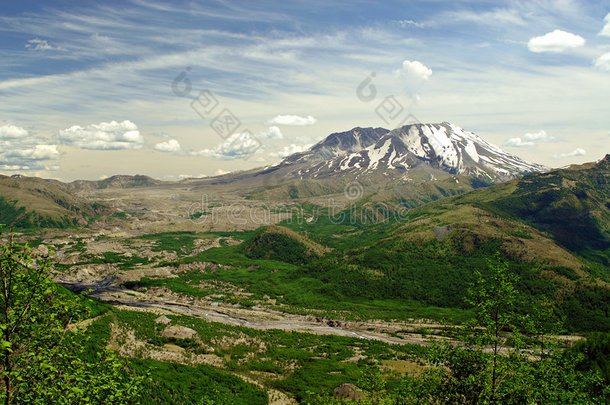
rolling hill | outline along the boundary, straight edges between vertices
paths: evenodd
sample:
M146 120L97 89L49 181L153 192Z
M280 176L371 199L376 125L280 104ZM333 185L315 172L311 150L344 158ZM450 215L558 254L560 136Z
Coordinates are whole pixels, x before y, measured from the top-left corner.
M41 179L32 177L18 176L9 177L0 175L0 223L10 227L23 228L38 228L42 227L55 228L61 228L86 225L90 220L99 215L111 213L109 209L98 203L79 196L72 191L66 184L58 181Z

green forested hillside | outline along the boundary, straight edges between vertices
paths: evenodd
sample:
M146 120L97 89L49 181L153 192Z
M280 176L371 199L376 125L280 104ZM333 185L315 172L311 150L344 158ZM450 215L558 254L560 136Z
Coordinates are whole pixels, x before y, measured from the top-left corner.
M281 261L297 265L308 263L320 257L325 253L326 249L322 246L295 232L285 227L271 226L262 228L246 241L244 242L243 249L247 256L254 259L268 259Z
M608 249L610 216L608 206L608 157L600 163L528 176L522 179L438 201L410 211L406 217L394 223L372 224L349 220L353 215L346 215L344 223L285 224L311 235L318 235L320 242L343 248L311 264L306 272L329 285L327 291L337 299L364 297L374 300L388 298L419 302L432 306L456 308L466 308L464 297L475 270L484 266L486 258L497 251L511 263L511 268L520 278L519 287L531 301L548 298L556 302L557 318L563 318L566 326L573 330L609 330ZM327 235L332 228L332 235L342 233L341 242Z
M92 218L100 214L109 213L108 209L97 203L86 200L72 193L66 185L60 182L31 177L15 177L0 176L0 223L12 227L24 229L33 228L58 228L73 227L79 225L85 225Z
M508 195L490 202L493 206L530 224L541 231L549 233L556 241L570 250L592 260L599 262L610 267L610 155L607 155L601 162L554 171L541 175L528 176L518 181L515 191Z

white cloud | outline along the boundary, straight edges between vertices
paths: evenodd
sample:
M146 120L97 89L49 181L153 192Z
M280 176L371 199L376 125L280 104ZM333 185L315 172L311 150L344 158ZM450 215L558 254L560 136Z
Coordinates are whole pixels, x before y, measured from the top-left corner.
M268 121L268 124L282 125L293 126L306 126L315 124L317 121L317 119L310 115L306 117L302 117L297 115L278 115L272 119Z
M540 36L531 38L528 43L528 49L533 52L539 53L544 52L560 53L566 51L566 50L584 46L586 41L583 37L572 33L557 29L542 36Z
M610 37L610 13L608 13L604 19L604 23L605 21L606 23L598 35Z
M399 77L403 71L406 75L420 79L424 80L428 80L432 74L432 70L422 63L418 61L414 61L404 60L402 66L402 71L397 71Z
M534 142L527 142L522 139L523 138L514 137L516 138L511 138L504 142L502 146L513 147L527 147L534 146Z
M56 159L60 156L57 145L41 143L41 140L31 135L26 129L11 125L5 125L0 127L0 169L5 170L39 170L37 169L54 170L58 167L54 165L48 165L49 161Z
M5 125L0 127L0 139L14 139L23 138L28 135L28 131L23 128L11 125Z
M29 147L19 147L19 145L11 145L15 148L4 153L6 157L11 158L11 157L16 158L36 160L46 160L53 159L59 156L59 152L57 149L57 145L40 144L36 145L33 145Z
M215 173L215 175L219 176L222 175L230 173L230 171L226 171L222 169L217 169Z
M399 20L398 23L401 27L405 28L411 26L419 28L422 28L426 25L423 23L408 19L406 20Z
M249 158L253 154L262 151L263 147L261 140L283 139L283 135L280 129L276 126L270 126L267 131L260 132L257 136L248 131L231 135L225 141L213 148L200 150L201 151L190 152L190 155L199 156L211 157L216 159L229 160Z
M537 143L542 142L550 142L555 140L554 136L546 133L546 131L542 130L537 132L531 133L527 133L521 137L511 138L504 142L502 146L517 147L529 147L533 146Z
M291 144L282 148L281 150L274 152L269 153L270 158L271 157L278 158L283 158L292 154L302 152L308 149L312 146L312 144L302 145Z
M178 141L174 139L170 139L170 140L159 143L157 143L154 147L155 150L163 152L178 152L182 149Z
M59 47L55 47L50 45L47 40L42 40L40 39L37 38L29 40L26 44L25 47L31 50L37 51L58 50L64 50L63 48Z
M127 119L121 122L114 121L88 125L84 127L76 125L60 131L57 137L60 143L85 149L96 150L136 150L142 148L144 140L136 125Z
M40 144L35 146L32 150L28 150L26 156L27 157L37 160L47 160L56 158L60 155L56 145Z
M270 126L266 132L261 132L258 136L259 139L283 139L283 135L279 127L275 126Z
M609 52L600 56L595 60L594 65L594 66L600 70L610 72L610 52Z
M176 177L181 180L193 178L204 178L209 176L205 174L193 175L195 174L193 174L180 174ZM165 176L168 178L173 178L177 176L175 176Z
M256 136L249 132L244 132L242 133L237 133L230 136L223 142L217 146L211 149L204 149L196 152L192 152L189 154L196 156L202 156L225 160L230 160L243 158L247 158L263 146Z
M576 157L584 156L586 155L586 151L584 149L580 148L576 148L576 149L570 152L556 155L554 155L554 158L559 159L557 158Z

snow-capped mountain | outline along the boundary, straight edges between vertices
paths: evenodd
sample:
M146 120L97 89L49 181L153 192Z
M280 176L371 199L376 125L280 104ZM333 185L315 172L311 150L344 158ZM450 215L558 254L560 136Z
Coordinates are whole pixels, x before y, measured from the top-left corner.
M332 134L306 151L288 156L275 167L283 172L284 176L302 179L311 179L353 174L358 177L367 173L382 171L386 174L403 174L414 168L424 165L453 174L471 177L489 184L504 181L530 173L547 171L546 167L525 161L484 140L475 134L450 123L444 122L440 124L411 124L391 131L381 128L355 128L346 132Z

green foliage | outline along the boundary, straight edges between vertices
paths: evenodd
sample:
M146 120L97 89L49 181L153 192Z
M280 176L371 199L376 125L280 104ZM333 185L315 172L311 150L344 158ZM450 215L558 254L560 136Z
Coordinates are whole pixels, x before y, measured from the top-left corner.
M420 243L406 243L394 238L383 240L371 246L347 252L339 252L327 255L322 259L308 266L307 275L321 279L327 286L327 294L340 298L347 297L364 297L372 300L393 298L408 302L415 301L422 305L466 310L469 306L464 300L469 283L475 280L472 269L479 269L485 266L486 260L498 247L500 242L496 240L480 241L476 249L470 252L455 247L452 241L461 239L457 236L440 242L435 239ZM540 278L536 264L513 261L513 271L522 276L521 289L532 295L552 293L554 287L550 282Z
M38 347L38 354L30 360L40 362L35 365L27 366L15 373L18 384L10 403L45 404L53 403L62 404L86 403L95 404L138 404L143 387L141 377L132 377L129 370L125 367L125 362L110 351L106 350L101 351L93 361L84 361L79 358L80 351L68 352L68 350L75 350L73 346L66 347L61 345L63 352L56 350L45 352Z
M8 241L0 249L0 374L2 378L2 390L0 398L5 404L18 403L101 403L118 404L135 403L140 392L142 379L125 373L125 365L110 352L101 351L92 356L78 331L71 325L91 315L88 309L98 309L93 306L88 308L81 299L75 297L51 281L51 263L49 258L32 259L28 247L13 242L13 237L9 234Z
M118 212L116 212L111 215L111 217L117 218L120 219L127 219L127 213L122 211Z
M403 239L395 226L383 224L377 231L376 239L368 245L365 241L358 245L357 241L361 234L353 228L350 232L355 232L357 236L340 239L354 240L355 248L345 240L341 246L335 241L336 250L307 265L302 274L322 281L326 288L320 293L333 297L338 301L365 298L371 300L390 299L401 300L406 303L419 302L421 306L439 307L465 310L468 306L464 299L468 284L474 280L472 269L480 269L485 266L486 258L503 249L504 238L496 237L483 237L475 231L455 230L441 241L436 239L420 240L408 238ZM502 257L510 263L512 271L520 277L519 290L529 298L519 303L519 311L525 313L530 310L529 304L542 297L562 297L554 299L558 306L557 316L564 318L571 331L610 330L609 303L610 296L607 287L588 283L580 283L581 277L572 267L548 265L540 262L523 260L503 250ZM546 276L544 272L557 274L574 281L574 293L563 296L565 286ZM421 216L436 215L433 211L444 207L429 206L418 209L407 218L411 221ZM418 229L408 229L412 233ZM372 231L366 230L368 236Z
M561 350L558 343L548 338L547 334L557 333L556 325L548 322L552 307L548 302L536 303L537 311L524 316L516 311L520 297L516 285L519 281L510 271L507 263L497 257L489 262L487 274L478 273L476 281L470 290L470 302L475 308L475 318L460 330L459 336L464 345L458 346L443 342L435 346L431 360L436 367L424 376L435 389L434 397L445 403L467 403L471 404L488 403L516 404L529 403L595 403L600 399L597 393L600 381L598 375L581 373L575 368L579 358Z
M585 340L578 341L571 349L570 351L577 355L581 355L577 365L577 369L584 372L597 373L603 377L605 385L608 387L610 386L610 333L595 332L588 335Z
M154 251L173 251L178 254L184 253L192 250L194 241L197 237L194 232L188 232L168 232L144 235L139 237L140 239L156 241L156 245L151 249Z
M370 404L575 404L589 404L606 403L610 397L607 381L603 379L604 367L607 367L608 340L606 335L593 335L590 341L578 345L572 350L563 351L557 343L546 335L557 332L556 325L547 323L552 306L547 303L539 303L537 312L524 316L516 311L521 296L515 286L518 280L510 271L508 264L497 257L489 262L487 272L478 272L470 290L469 301L475 308L475 316L472 321L457 330L458 342L441 341L434 343L427 357L428 367L421 376L408 376L392 388L388 384L391 380L382 377L377 370L367 371L357 383L365 396L357 403ZM345 403L340 400L318 395L313 397L310 404L336 404Z
M211 213L212 212L204 211L202 212L196 212L192 214L189 215L189 219L193 219L192 220L201 218L203 216L210 215Z
M204 297L213 293L213 290L200 288L195 286L202 281L209 278L209 276L196 271L185 272L180 278L152 278L144 277L138 281L124 283L127 288L138 288L143 287L147 288L163 286L175 292L189 296L196 297Z
M593 261L602 263L606 266L610 266L610 224L610 210L606 204L610 197L610 183L606 180L609 173L607 159L596 165L575 170L571 169L556 170L548 173L526 176L518 182L516 191L507 196L495 199L491 204L504 212L522 219L540 230L548 232L561 244L571 250Z
M364 286L361 292L355 286L353 292L347 293L342 283L352 274L341 274L343 267L330 264L314 262L305 267L274 260L253 259L246 257L240 244L209 249L197 255L183 258L173 263L164 263L164 265L176 265L180 263L203 262L219 263L230 267L181 273L180 278L168 278L156 279L144 278L137 282L126 283L129 288L163 286L180 293L200 297L212 294L212 289L197 287L204 281L214 282L221 281L240 286L253 295L252 299L261 299L266 295L271 296L284 305L281 310L300 313L308 313L307 309L327 311L332 318L334 313L341 311L341 316L357 319L404 319L421 318L457 321L464 320L469 317L468 311L462 308L443 308L410 299L401 299L391 295L385 296L381 293L387 291L386 287L372 298ZM235 298L228 294L225 301L247 303L242 299ZM333 272L327 272L325 267L319 270L321 266L327 266ZM356 277L352 283L361 282Z
M276 260L297 265L307 263L318 256L309 249L301 242L285 234L268 230L263 228L249 240L245 242L243 247L244 251L248 257L256 259Z
M147 360L132 360L131 364L135 368L141 370L150 370L151 380L145 384L139 403L143 405L154 404L172 404L176 403L187 404L209 403L216 404L256 405L268 403L268 397L265 391L245 382L238 377L216 370L210 366L200 365L195 367L146 359Z
M610 295L606 286L584 286L578 285L575 293L559 303L559 308L566 318L566 327L572 331L599 331L606 332L610 331Z
M101 257L88 254L82 254L80 257L82 261L77 264L117 264L120 269L124 270L131 269L136 266L151 263L151 259L134 255L129 256L114 252L103 252Z
M395 216L384 217L374 221L367 220L361 216L362 210L355 207L333 214L322 210L317 207L310 207L304 204L304 210L311 209L314 216L311 222L304 221L302 217L295 215L290 219L283 221L279 225L292 229L323 245L340 250L346 250L368 245L387 236L390 230L396 228L399 217Z
M513 236L525 239L534 239L534 238L531 234L520 231L515 231L517 232L512 232L507 235L512 236Z

